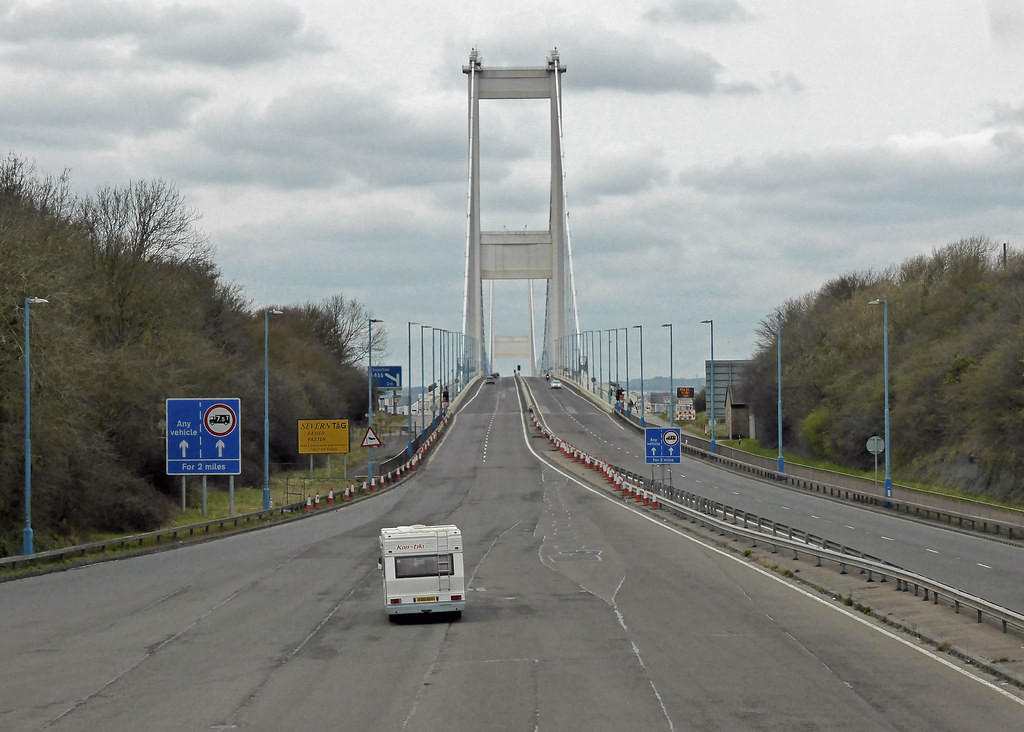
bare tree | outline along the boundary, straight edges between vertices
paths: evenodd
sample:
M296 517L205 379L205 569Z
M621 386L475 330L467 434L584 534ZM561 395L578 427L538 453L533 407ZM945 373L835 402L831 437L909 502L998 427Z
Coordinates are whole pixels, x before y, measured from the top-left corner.
M133 317L140 291L156 283L145 280L146 276L164 279L174 274L177 267L201 265L208 255L209 247L206 238L195 226L200 217L197 211L186 206L181 195L166 181L158 179L151 181L134 181L122 188L104 187L80 205L80 218L89 238L97 275L108 299L109 309L108 337L113 345L121 345L140 337Z
M301 310L304 319L309 323L320 342L336 356L341 364L355 366L367 357L369 337L368 325L371 316L365 307L354 299L347 299L342 295L334 295L322 303L307 303ZM377 322L374 326L373 351L375 356L385 354L387 341L387 329Z

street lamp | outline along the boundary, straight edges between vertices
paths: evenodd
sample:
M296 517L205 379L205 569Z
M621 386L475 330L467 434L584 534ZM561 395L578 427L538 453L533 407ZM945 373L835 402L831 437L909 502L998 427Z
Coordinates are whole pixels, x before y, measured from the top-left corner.
M778 473L784 473L784 460L782 446L782 355L781 346L782 324L782 315L780 311L777 311L777 381L778 391L777 414L778 446Z
M368 428L372 431L373 423L373 388L372 365L372 327L374 323L384 322L380 319L368 318ZM371 444L368 448L368 465L367 480L368 482L373 478L372 463L372 452L373 448Z
M641 394L640 410L641 414L641 427L645 427L645 413L646 409L645 405L644 386L643 361L643 332L642 325L636 325L633 327L639 329L640 337L639 347L640 359L640 372Z
M620 383L619 357L619 328L615 328L615 365L616 383L618 389ZM617 398L616 400L616 410L621 411L620 405Z
M265 309L265 353L264 414L264 478L263 501L263 510L270 510L269 466L269 314L279 315L284 313L276 309Z
M882 304L883 308L883 347L884 369L884 398L885 402L884 413L884 434L885 470L884 493L887 499L892 497L892 484L890 464L890 425L889 402L889 381L888 348L887 299L876 299L868 303L872 305Z
M30 378L30 304L37 304L48 303L48 300L34 297L25 297L25 448L24 465L25 487L25 526L23 534L23 555L33 554L34 537L31 525L31 457Z
M413 429L412 418L412 376L413 370L411 344L411 329L413 325L419 325L419 324L408 320L408 351L409 367L407 383L408 403L407 407L408 411L408 454L411 459L412 455L412 448L413 442L412 433Z
M628 337L629 328L625 326L622 330L624 331L625 368L626 387L625 394L627 419L631 419L631 408L632 406L629 393L630 392L629 373L629 360Z
M669 392L670 396L669 409L669 425L675 426L674 397L673 366L673 327L672 323L665 323L660 326L669 328L670 340L669 352L670 360L670 387Z
M424 355L424 341L423 332L425 328L432 328L432 326L420 324L420 331L421 355L421 383L420 406L419 406L421 418L421 433L425 431L425 421L424 417L425 407L425 378Z
M711 428L711 432L710 453L716 454L715 427L715 394L714 390L715 386L714 369L714 333L713 320L702 320L701 323L710 325L711 361L710 374L711 406L710 410Z

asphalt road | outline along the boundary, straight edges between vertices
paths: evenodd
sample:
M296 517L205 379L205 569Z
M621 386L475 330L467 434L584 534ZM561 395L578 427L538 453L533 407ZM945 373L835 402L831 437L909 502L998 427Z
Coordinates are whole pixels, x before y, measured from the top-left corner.
M542 460L549 445L525 429L512 379L505 378L468 400L428 463L404 484L371 498L297 522L195 546L0 584L0 728L7 730L309 730L736 730L1018 729L1024 710L1020 699L849 612L596 491ZM469 591L463 619L390 624L384 614L375 542L381 525L455 522L464 532Z
M888 513L871 510L732 473L684 456L680 465L671 465L671 480L675 486L766 518L836 541L1017 611L1024 611L1024 549L1015 545L918 522ZM549 426L563 438L597 456L638 473L662 479L661 466L645 465L642 435L570 389L550 390L540 378L527 380Z

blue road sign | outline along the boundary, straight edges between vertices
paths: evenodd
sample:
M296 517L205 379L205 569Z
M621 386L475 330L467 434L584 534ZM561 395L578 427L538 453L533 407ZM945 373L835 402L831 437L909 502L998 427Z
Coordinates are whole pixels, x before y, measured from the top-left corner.
M680 456L681 452L680 445L680 428L645 428L645 464L681 463Z
M371 367L371 376L376 387L381 388L396 389L402 387L402 366L379 366L375 365Z
M166 402L167 448L166 453L167 475L201 475L210 474L237 475L241 473L240 438L240 398L205 398L201 399L169 398Z

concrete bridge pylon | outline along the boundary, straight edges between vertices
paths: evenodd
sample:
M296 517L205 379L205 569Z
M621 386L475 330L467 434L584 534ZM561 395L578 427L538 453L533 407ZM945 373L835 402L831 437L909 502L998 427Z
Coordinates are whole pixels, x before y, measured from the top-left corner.
M469 158L465 288L463 330L467 340L467 357L481 369L491 371L489 358L515 355L530 359L531 371L549 372L555 362L557 351L566 347L566 337L579 332L579 327L563 171L561 77L567 68L560 63L558 49L552 50L544 67L485 67L475 47L462 71L468 76L469 104ZM507 230L480 231L480 142L479 105L481 99L550 99L550 169L549 228L544 231ZM529 280L530 335L495 339L493 308L485 342L483 284L486 280L517 280ZM538 362L533 334L533 280L547 281L543 339Z

